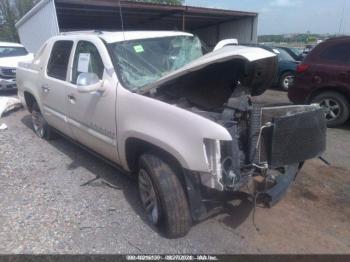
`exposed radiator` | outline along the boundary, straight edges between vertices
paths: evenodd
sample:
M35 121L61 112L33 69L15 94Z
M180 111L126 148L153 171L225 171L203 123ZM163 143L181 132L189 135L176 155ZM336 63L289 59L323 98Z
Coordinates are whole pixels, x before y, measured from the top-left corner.
M298 163L318 156L325 151L326 143L326 123L323 111L319 106L312 105L308 106L292 106L270 107L263 107L259 109L255 109L255 118L251 117L251 134L255 135L250 146L251 155L251 162L258 163L267 163L273 167L278 167ZM259 145L258 150L255 149L260 131L262 126L264 126L270 122L272 125L263 129ZM257 115L259 115L259 121Z

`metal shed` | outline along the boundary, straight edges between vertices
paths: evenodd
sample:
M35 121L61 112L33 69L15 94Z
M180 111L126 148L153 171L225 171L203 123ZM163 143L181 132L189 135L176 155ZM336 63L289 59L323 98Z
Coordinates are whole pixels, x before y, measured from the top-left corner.
M66 31L89 30L112 30L116 31L125 30L178 30L190 32L199 36L208 46L213 47L218 41L228 38L237 38L240 43L257 43L257 31L258 13L185 6L164 5L145 3L130 1L108 0L42 0L16 24L22 44L24 44L30 52L36 52L43 43L50 37Z

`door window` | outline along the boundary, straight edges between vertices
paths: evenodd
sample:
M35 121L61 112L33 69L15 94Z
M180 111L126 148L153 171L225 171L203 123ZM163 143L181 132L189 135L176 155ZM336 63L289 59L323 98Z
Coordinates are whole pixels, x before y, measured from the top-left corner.
M50 58L48 63L47 70L47 75L54 78L62 80L66 80L68 65L73 43L72 41L57 41L54 45L52 49Z
M84 72L94 73L98 76L100 80L102 80L104 71L104 65L101 57L98 50L95 45L90 42L84 41L80 41L77 45L73 64L72 79L72 83L77 84L77 79L80 73L86 73Z
M348 43L340 43L342 44L337 44L327 48L326 50L321 53L320 57L324 60L331 61L339 63L345 63L350 64L350 44Z

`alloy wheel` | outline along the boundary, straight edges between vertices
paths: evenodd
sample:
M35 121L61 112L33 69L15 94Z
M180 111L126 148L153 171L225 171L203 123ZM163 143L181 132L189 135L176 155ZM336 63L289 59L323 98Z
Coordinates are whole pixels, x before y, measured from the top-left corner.
M37 135L42 138L44 137L44 120L40 112L33 110L32 113L32 121L34 130Z
M151 179L148 174L144 169L140 169L139 171L138 178L140 197L143 205L151 222L155 225L159 222L159 207L158 200L157 198L155 189L151 180Z
M325 113L326 119L329 121L336 119L340 116L341 111L340 106L338 102L331 98L325 98L327 99L323 99L320 103L320 105L323 109Z
M288 90L290 86L294 83L294 76L292 75L288 75L284 77L283 80L283 88L286 90Z

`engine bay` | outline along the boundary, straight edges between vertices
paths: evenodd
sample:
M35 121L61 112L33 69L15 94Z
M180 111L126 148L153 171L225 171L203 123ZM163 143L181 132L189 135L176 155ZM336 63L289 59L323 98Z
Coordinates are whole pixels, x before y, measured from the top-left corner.
M304 105L296 106L290 105L275 107L262 107L252 102L249 89L244 87L241 82L236 80L231 89L231 95L223 104L212 107L219 102L215 101L203 106L203 100L194 100L191 96L178 98L174 95L164 94L157 98L161 100L199 115L217 123L226 128L232 138L232 141L220 141L220 160L213 159L212 162L217 162L215 169L219 168L222 174L219 180L225 191L238 191L247 186L251 194L259 188L263 187L265 191L272 187L277 183L276 177L287 173L292 169L299 166L303 161L319 156L325 149L325 138L326 128L322 109L317 105ZM214 148L209 155L216 156Z
M304 105L296 106L288 105L276 107L263 107L253 103L252 96L261 95L271 83L274 76L274 68L276 61L273 57L250 62L240 59L229 60L206 65L202 68L184 73L174 78L170 77L155 88L149 90L148 95L153 98L178 107L208 119L226 128L232 139L231 141L204 141L204 147L206 152L208 165L211 174L202 175L201 179L203 184L209 188L213 188L219 191L227 191L234 192L241 191L246 187L252 196L259 188L266 192L277 184L279 176L287 176L283 183L292 181L297 173L298 168L305 160L320 156L325 149L325 140L326 128L323 111L318 105Z

